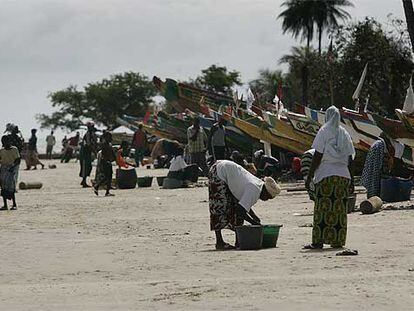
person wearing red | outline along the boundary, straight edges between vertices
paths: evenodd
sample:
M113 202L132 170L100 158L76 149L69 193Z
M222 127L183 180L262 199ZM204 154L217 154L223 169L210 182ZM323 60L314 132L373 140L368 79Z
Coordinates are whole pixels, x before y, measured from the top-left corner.
M148 145L147 137L142 124L139 124L138 128L134 134L132 141L132 146L135 150L135 157L136 166L138 167L140 162L142 166L143 164L144 166L143 161Z

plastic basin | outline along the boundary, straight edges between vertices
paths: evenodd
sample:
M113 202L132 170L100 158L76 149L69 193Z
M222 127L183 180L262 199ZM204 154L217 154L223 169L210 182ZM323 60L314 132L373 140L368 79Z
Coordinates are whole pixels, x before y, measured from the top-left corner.
M265 248L272 248L276 247L280 229L283 226L281 225L269 224L271 225L264 225L263 228L263 234L262 247Z
M133 189L136 187L137 181L137 175L135 169L130 169L126 170L122 169L117 169L116 172L116 177L117 185L119 189Z
M137 181L138 187L151 187L152 183L153 177L152 177L146 176L148 177L138 177Z
M380 196L383 201L388 202L394 202L409 201L410 199L413 184L411 180L402 179L400 178L393 177L391 178L385 178L381 179L381 192Z
M238 240L240 249L243 250L252 250L259 249L262 247L263 235L263 227L259 225L246 225L244 226L239 226L235 228L236 233Z
M161 176L163 177L156 177L158 186L162 187L163 185L164 179L165 181L166 176Z

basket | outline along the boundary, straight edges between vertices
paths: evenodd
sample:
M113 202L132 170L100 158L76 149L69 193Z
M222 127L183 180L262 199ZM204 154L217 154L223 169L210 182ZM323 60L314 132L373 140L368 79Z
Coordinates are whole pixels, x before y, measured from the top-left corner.
M151 187L152 183L153 177L152 177L146 176L148 177L138 177L137 180L138 187Z
M163 181L164 183L165 178L168 178L165 176L161 176L163 177L156 177L158 186L162 187L163 185Z
M263 228L263 234L262 247L265 248L272 248L276 247L280 229L283 225L264 225Z

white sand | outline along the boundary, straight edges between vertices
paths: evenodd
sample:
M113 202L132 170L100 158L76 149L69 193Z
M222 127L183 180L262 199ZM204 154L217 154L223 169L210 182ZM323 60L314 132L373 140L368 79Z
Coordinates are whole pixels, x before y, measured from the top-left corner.
M283 194L275 200L258 204L256 210L264 223L283 223L278 248L256 251L215 252L213 235L209 230L209 218L206 188L162 190L154 183L150 189L116 190L113 198L95 197L90 189L81 189L79 185L78 164L57 164L59 168L52 170L21 172L21 181L43 181L44 187L40 190L20 191L17 195L19 211L0 212L1 247L0 258L0 310L268 310L414 310L414 211L389 211L367 216L354 213L348 217L348 247L358 249L361 255L352 257L336 257L335 251L307 252L300 250L303 244L310 242L312 228L300 226L311 223L312 216L294 216L293 213L310 213L313 207L305 194ZM162 175L162 171L139 170L139 175L155 174ZM233 234L228 232L225 239L233 243Z

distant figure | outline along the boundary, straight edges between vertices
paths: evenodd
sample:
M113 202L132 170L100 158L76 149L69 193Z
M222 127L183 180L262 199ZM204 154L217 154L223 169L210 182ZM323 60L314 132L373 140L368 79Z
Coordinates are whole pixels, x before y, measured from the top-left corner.
M178 151L179 148L183 148L182 143L181 145L178 141L166 139L159 139L155 144L151 152L151 158L153 159L154 163L154 167L158 167L161 168L165 166L165 164L169 163L170 159L176 155Z
M224 118L221 117L218 122L213 125L210 131L209 140L208 144L210 153L213 157L214 162L218 160L224 160L226 157L226 132L225 125L224 127L225 122Z
M144 157L148 147L148 144L146 132L143 129L143 125L139 123L138 128L133 135L132 144L131 142L132 148L136 149L135 150L135 158L136 166L139 167L139 164L144 165L143 162Z
M17 125L12 124L12 126L9 132L9 136L10 140L12 146L15 146L18 150L21 159L22 156L24 140L20 131ZM17 164L15 177L16 183L16 185L18 181L20 162L19 160L19 164Z
M168 174L166 179L165 179L163 184L163 188L167 189L171 189L178 188L185 186L189 182L197 182L199 174L199 167L195 164L189 165L185 162L183 156L184 150L183 147L179 148L171 161Z
M204 176L207 176L208 170L206 163L206 146L207 136L204 131L204 129L200 126L200 122L199 118L194 118L193 123L194 124L187 129L187 134L188 144L191 162L191 164L196 164L202 169Z
M129 144L127 141L122 141L121 144L120 148L118 149L116 158L116 162L119 168L119 169L123 168L127 169L131 167L135 167L136 165L133 164L128 161L130 151Z
M68 147L68 140L66 135L65 135L61 142L62 146L61 157L61 163L63 163L65 159L66 152Z
M10 135L4 135L1 140L3 147L0 151L0 176L1 196L3 197L3 201L4 205L0 209L1 210L7 210L7 200L12 200L13 204L11 210L16 210L17 206L15 197L16 187L16 174L21 160L19 152L17 148L11 144Z
M31 132L31 136L28 142L28 148L26 158L26 166L27 166L26 170L30 170L33 165L35 170L37 169L37 165L40 164L43 170L44 168L44 164L39 161L37 150L37 139L36 134L37 130L32 128Z
M379 140L375 141L371 147L367 155L364 166L361 178L362 185L367 189L367 198L375 196L380 197L381 191L381 178L396 177L408 178L412 175L412 171L408 169L402 160L404 145L394 140L383 132L382 132Z
M309 173L310 168L312 163L313 157L315 153L315 149L309 149L302 155L301 162L301 173L302 175L304 180L306 181ZM311 200L314 201L314 193L315 187L313 181L311 181L309 186L308 193Z
M277 159L271 156L265 155L263 150L259 150L254 153L253 159L253 163L254 163L257 170L257 176L260 178L267 176L268 177L272 177L275 179L279 178L281 173L281 170L279 162Z
M293 157L292 162L292 171L294 178L298 180L301 179L302 179L301 166L301 158L297 157Z
M98 142L96 134L96 130L93 122L87 122L87 131L84 136L81 145L79 154L80 170L79 177L83 178L82 179L81 184L83 188L91 187L87 183L87 177L89 177L92 171L92 166L93 154L96 154L98 146Z
M49 134L46 138L46 142L47 144L46 153L47 159L51 160L52 158L52 154L53 148L56 143L56 139L54 135L54 131L51 131L50 136Z
M115 153L112 146L112 137L111 133L107 131L103 134L102 141L102 148L100 152L99 150L98 157L98 162L96 171L96 175L94 187L94 192L98 197L98 191L100 186L106 185L106 191L105 196L113 196L115 195L110 193L112 181L112 176L113 172L112 168L112 164L116 159Z

